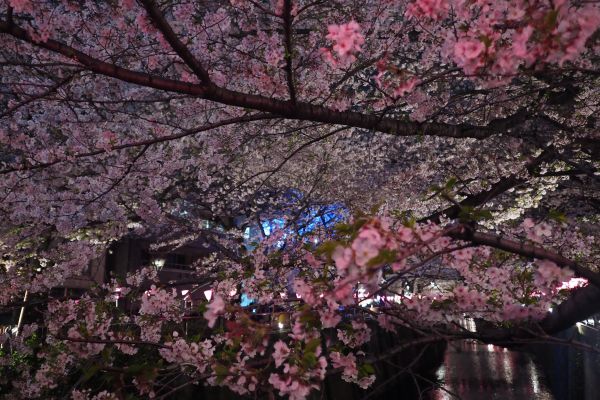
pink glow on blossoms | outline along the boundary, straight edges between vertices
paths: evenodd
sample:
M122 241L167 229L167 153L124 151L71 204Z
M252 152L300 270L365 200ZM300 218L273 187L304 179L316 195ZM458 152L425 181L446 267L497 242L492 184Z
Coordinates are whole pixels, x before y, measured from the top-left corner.
M273 359L275 360L275 366L278 367L282 365L285 360L286 360L290 353L290 349L289 348L283 341L279 340L274 345Z
M360 31L360 26L356 21L352 20L346 24L337 25L333 24L328 26L328 33L326 38L334 42L333 50L343 62L353 62L355 59L355 54L361 51L361 47L365 41L364 37ZM329 61L335 62L331 54L328 49L322 49L325 58Z
M519 57L524 58L528 56L527 42L533 33L534 29L530 24L521 31L514 34L513 39L513 43L512 47L513 51L513 54Z
M289 399L294 400L301 400L305 399L308 395L312 387L305 385L289 376L284 379L282 379L280 375L276 374L271 374L269 378L269 383L277 390L281 396L289 396Z
M454 43L454 50L451 54L446 50L441 53L452 60L468 74L481 73L485 65L490 67L489 72L495 75L492 80L503 81L497 75L514 75L521 66L528 68L533 65L554 64L561 66L566 62L576 62L585 51L589 39L600 25L600 9L595 3L576 8L572 2L566 1L555 2L533 1L525 4L521 2L498 3L470 2L459 2L455 6L460 25L469 27L467 31L459 32L449 30L445 32L447 44ZM431 1L423 2L418 1L410 5L408 11L413 10L416 15L432 18L429 14L434 13ZM426 4L420 9L422 3Z
M550 225L545 222L537 223L530 218L526 218L521 225L528 239L537 242L542 242L544 238L550 237L552 233L552 229Z
M553 32L560 40L562 44L562 57L559 57L560 51L548 55L549 62L556 61L561 65L567 61L574 61L585 49L588 38L597 30L600 25L600 10L597 6L589 5L578 10L572 13L565 13L564 17Z
M370 340L371 334L371 330L366 323L353 320L351 323L352 329L348 331L338 329L338 338L345 344L351 348L356 348L366 343Z
M29 12L33 11L33 6L30 0L10 0L9 2L10 6L15 10L13 11L18 13L21 12Z
M462 39L457 42L454 47L454 58L456 63L464 69L467 74L471 74L475 73L476 69L483 65L483 61L481 60L481 56L485 51L485 45L480 41L476 40Z
M412 92L416 86L420 83L420 79L416 78L417 77L413 77L403 82L395 89L393 93L394 97L402 97L408 93Z
M356 264L360 266L365 266L372 258L376 257L385 243L378 230L373 227L368 226L361 230L358 236L352 244L352 250L354 250Z
M338 352L331 352L330 357L332 362L332 366L337 369L338 367L343 369L342 375L342 379L347 382L352 382L356 380L358 376L358 370L356 364L356 359L355 355L351 353L346 356Z
M562 285L566 281L570 281L573 277L574 273L570 270L565 268L561 268L553 262L549 260L536 260L537 268L535 279L535 285L541 288Z
M353 254L351 249L342 247L343 246L337 246L332 255L332 258L335 263L337 269L340 273L346 271L352 262L352 258Z
M406 15L410 18L418 19L422 19L427 18L433 20L437 20L441 19L447 15L449 9L449 5L448 1L444 0L417 0L407 6Z
M225 304L223 298L218 294L214 296L213 300L207 307L207 311L203 314L204 318L208 320L208 325L210 328L214 327L216 320L221 313L225 310Z
M355 52L361 52L361 46L364 42L364 38L360 32L360 27L358 23L354 21L350 21L349 23L340 25L329 25L327 38L335 42L333 49L340 57L344 57L350 53Z
M143 294L141 299L140 314L150 316L156 316L171 313L175 316L179 314L179 302L177 298L177 293L174 288L170 292L152 285L150 289Z

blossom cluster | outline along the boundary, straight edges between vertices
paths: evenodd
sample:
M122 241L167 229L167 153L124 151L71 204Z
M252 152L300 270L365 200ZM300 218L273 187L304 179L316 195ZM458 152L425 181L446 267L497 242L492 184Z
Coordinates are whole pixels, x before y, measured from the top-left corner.
M0 3L0 14L12 16L3 26L2 78L0 138L1 157L0 306L25 311L25 325L1 333L0 380L13 398L123 398L107 391L106 380L148 397L166 392L173 375L257 397L273 392L296 399L310 396L331 372L366 389L376 378L366 360L375 357L369 343L383 329L404 340L404 326L428 336L440 331L452 338L464 316L483 319L501 329L535 322L585 283L556 260L536 259L524 250L543 248L592 265L598 260L597 215L578 204L593 203L592 167L598 162L582 143L597 139L597 100L594 38L600 19L598 3L572 0L414 0L316 1L221 1L202 8L197 1L162 2L154 18L147 2L12 0ZM193 249L203 254L179 281L158 281L170 272L148 267L101 285L116 250L133 237L151 241L150 253ZM562 225L546 219L511 220L553 209L572 209ZM476 231L513 244L515 251L480 245L468 235ZM282 218L287 234L265 227L265 219ZM549 157L541 164L531 166L543 143ZM375 210L379 209L343 222L350 210ZM431 214L448 206L454 221ZM291 18L284 14L285 4L291 4ZM443 186L452 173L454 184Z
M355 55L361 51L361 47L365 41L364 37L361 32L360 26L357 22L353 20L345 24L336 25L334 24L328 26L328 33L326 38L334 42L333 49L342 64L352 63L356 59ZM334 66L338 63L333 56L330 50L324 47L322 51L324 58Z

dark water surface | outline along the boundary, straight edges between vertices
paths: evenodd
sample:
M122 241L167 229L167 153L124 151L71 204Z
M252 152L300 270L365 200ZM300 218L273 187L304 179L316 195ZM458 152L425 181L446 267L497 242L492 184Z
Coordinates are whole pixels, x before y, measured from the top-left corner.
M431 400L452 400L456 399L469 400L555 400L546 383L542 372L527 353L514 351L501 347L482 344L471 341L463 341L450 344L446 352L443 365L437 370L437 378L442 386L429 393L427 397Z

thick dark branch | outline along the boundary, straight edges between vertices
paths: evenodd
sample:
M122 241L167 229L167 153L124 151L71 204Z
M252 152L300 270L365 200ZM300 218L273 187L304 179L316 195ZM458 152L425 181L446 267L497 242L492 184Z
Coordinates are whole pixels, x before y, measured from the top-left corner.
M587 175L590 173L587 171L572 169L574 170L562 171L555 171L537 174L534 174L535 177L551 177L570 176Z
M242 93L211 85L201 85L161 78L151 75L134 71L101 61L62 43L54 40L48 40L44 42L36 42L22 27L10 26L5 22L0 22L0 33L7 33L19 39L75 60L93 72L135 84L167 91L187 94L223 104L276 114L287 119L311 121L367 129L399 136L438 136L456 138L469 138L484 139L497 133L506 133L507 129L526 118L523 111L508 117L491 121L488 127L473 126L469 124L423 123L382 117L377 115L346 111L342 112L332 110L325 107L300 102L294 103L264 96Z
M0 22L0 33L4 33L9 34L16 38L34 45L62 55L70 59L77 61L91 71L96 73L143 86L169 91L190 94L198 96L203 96L206 90L204 86L169 79L165 79L155 76L130 70L99 60L60 42L50 39L44 42L36 42L27 31L14 24L10 25L5 22Z
M560 155L559 158L566 163L580 171L582 171L593 180L600 182L600 178L596 175L597 169L592 166L591 166L581 163L576 162L568 158L563 155Z
M181 41L177 36L170 25L165 19L153 0L141 0L142 3L151 19L163 35L170 45L181 58L201 80L204 84L210 84L210 78L208 73L197 59Z
M457 204L423 218L418 222L425 222L430 221L439 223L441 217L444 216L449 219L453 219L457 218L464 207L476 207L487 203L496 197L517 186L528 181L524 178L518 178L515 174L501 179L492 185L490 189L469 196ZM550 161L555 154L554 149L550 148L544 151L537 157L527 163L525 167L529 173L533 173L542 163Z
M292 54L293 50L292 45L292 18L291 11L292 7L291 0L284 0L283 18L284 26L284 40L285 58L286 64L285 68L287 80L288 89L290 96L290 100L294 105L296 102L296 92L294 84L293 61Z
M302 120L330 124L334 124L366 129L398 136L438 136L456 138L469 138L484 139L500 132L487 127L479 127L467 124L454 125L442 123L424 123L381 117L377 115L348 111L340 112L324 107L302 102L293 103L257 95L253 95L237 92L222 88L215 88L209 93L203 97L224 104L249 108L261 111L273 113L289 119Z
M537 325L520 326L512 328L503 328L488 326L482 326L478 327L478 331L475 335L480 339L489 342L509 341L515 339L524 339L548 335L552 335L569 328L579 321L586 319L600 311L600 289L592 285L574 290L568 299L552 309Z
M9 26L13 25L14 21L13 16L14 11L12 6L8 6L7 13L7 22L9 25Z
M586 319L600 311L600 289L590 284L589 286L575 290L568 299L557 306L541 321L540 326L546 333L551 334L556 333L568 328L577 322Z
M448 235L456 239L469 241L474 244L488 246L503 250L512 253L531 258L551 260L551 261L562 267L567 267L571 269L579 276L586 279L600 289L600 274L582 266L575 262L556 253L528 243L511 240L499 235L492 234L473 231L466 228L463 232L454 231Z

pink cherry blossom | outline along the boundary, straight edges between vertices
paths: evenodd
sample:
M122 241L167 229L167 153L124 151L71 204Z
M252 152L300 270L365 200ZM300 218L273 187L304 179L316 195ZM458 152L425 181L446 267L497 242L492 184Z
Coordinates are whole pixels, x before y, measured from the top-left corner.
M207 307L207 311L203 314L204 318L208 321L208 325L211 329L214 326L217 319L220 314L222 314L225 309L225 303L222 297L218 294L214 296L214 297L211 303L209 303Z
M483 61L480 59L485 50L485 46L481 41L465 39L466 40L459 40L454 47L454 58L458 65L464 68L466 72L470 74L474 73L476 69L483 65Z
M282 365L283 363L287 358L290 352L290 350L286 344L283 341L279 340L274 344L273 349L274 347L273 357L275 361L275 366L278 367Z
M345 24L337 25L333 24L328 26L328 33L326 38L334 42L333 49L341 59L353 61L355 54L361 52L361 47L365 41L364 37L360 31L360 26L356 21L352 20Z
M351 249L339 246L333 251L332 257L339 272L342 273L347 270L350 265L352 261L353 254Z
M447 0L417 0L410 3L407 8L406 13L408 17L417 19L422 18L428 18L433 20L437 20L445 17L448 12L450 5Z
M0 335L0 356L1 392L8 398L52 398L70 392L80 400L171 395L174 372L185 381L222 388L242 397L281 396L294 399L317 397L328 372L339 368L343 379L365 389L375 381L367 362L386 354L368 342L382 331L395 336L409 323L418 347L430 340L464 338L465 331L455 323L466 318L482 319L499 338L532 331L547 339L554 327L581 317L591 306L584 301L600 282L595 272L599 245L593 169L598 161L592 145L598 137L597 40L600 5L592 1L374 0L334 2L282 0L199 2L10 0L0 4L2 84L0 120L0 211L4 219L0 235L0 307L25 317ZM117 393L96 384L108 377L121 384ZM484 329L468 335L490 341ZM85 379L87 365L95 365L92 379ZM578 278L569 266L588 277Z
M518 57L522 58L526 58L528 54L527 43L532 34L534 30L533 26L528 25L519 32L513 35L512 46L513 54Z
M364 266L373 258L377 255L384 244L384 241L379 232L375 229L371 227L365 227L360 232L357 238L352 242L352 250L354 251L356 264L360 266Z
M414 77L407 80L401 84L394 90L393 95L396 97L402 97L406 94L412 92L416 86L420 83L420 79Z

